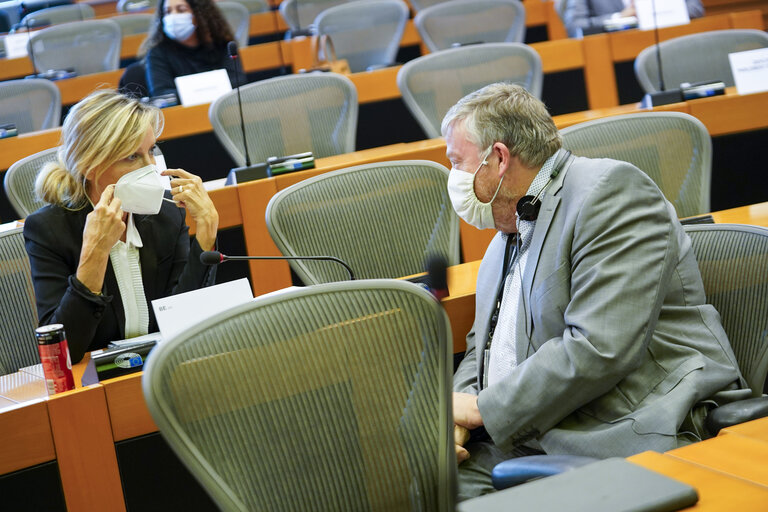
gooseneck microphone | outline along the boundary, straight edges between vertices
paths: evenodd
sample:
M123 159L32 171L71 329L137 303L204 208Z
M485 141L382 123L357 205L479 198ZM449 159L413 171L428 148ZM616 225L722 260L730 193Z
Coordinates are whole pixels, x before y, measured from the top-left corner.
M238 53L237 43L234 41L230 41L227 45L228 53L232 62L236 85L240 118L241 130L245 156L246 167L250 167L251 164L246 136L240 89L239 74L237 63Z
M329 256L227 256L218 251L203 251L200 256L200 262L206 265L217 265L227 261L263 260L301 260L324 261L333 261L343 266L347 271L349 275L349 280L355 280L353 272L349 265L337 257Z

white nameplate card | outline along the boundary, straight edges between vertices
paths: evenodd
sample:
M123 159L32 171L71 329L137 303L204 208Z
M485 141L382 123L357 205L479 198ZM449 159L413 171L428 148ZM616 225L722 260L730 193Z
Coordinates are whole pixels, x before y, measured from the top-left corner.
M654 30L658 24L658 28L688 24L690 20L685 0L634 0L639 29L644 30Z
M167 340L190 327L219 313L252 300L253 296L249 281L245 278L163 298L151 301L163 340Z
M209 103L214 101L224 94L232 90L231 84L226 70L222 69L194 74L175 78L175 83L182 106L190 106Z
M739 94L747 94L768 91L768 48L757 49L729 54L730 66L737 90Z
M4 42L6 54L6 58L10 59L24 57L28 55L27 45L30 38L29 34L25 32L26 33L13 34L9 34L4 37Z

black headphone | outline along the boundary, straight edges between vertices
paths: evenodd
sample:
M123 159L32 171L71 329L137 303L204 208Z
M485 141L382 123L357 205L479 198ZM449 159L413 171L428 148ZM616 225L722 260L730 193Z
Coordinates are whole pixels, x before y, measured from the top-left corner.
M541 205L540 197L544 191L560 173L565 163L571 155L571 151L567 150L559 150L559 154L554 164L549 180L539 192L536 196L525 195L518 202L516 208L517 213L520 220L529 221L533 221L537 219Z

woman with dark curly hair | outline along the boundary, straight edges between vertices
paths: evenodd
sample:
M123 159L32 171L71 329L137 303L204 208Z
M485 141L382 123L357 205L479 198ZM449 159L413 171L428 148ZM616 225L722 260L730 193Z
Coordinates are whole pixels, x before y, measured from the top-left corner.
M147 43L149 49L146 59L146 75L148 88L151 96L157 96L170 93L176 93L174 79L178 77L222 68L227 70L231 83L235 86L235 72L227 51L227 43L233 39L232 31L213 0L159 0L155 19L152 25ZM246 82L236 60L235 63L241 84Z

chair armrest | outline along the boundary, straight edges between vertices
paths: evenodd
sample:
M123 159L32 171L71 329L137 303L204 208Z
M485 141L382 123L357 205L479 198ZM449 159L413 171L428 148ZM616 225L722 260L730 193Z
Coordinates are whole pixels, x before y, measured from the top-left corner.
M497 464L492 471L492 481L495 489L500 490L526 482L533 479L549 476L567 471L600 460L592 457L561 455L534 455L515 458Z
M732 402L716 408L709 412L705 421L705 426L708 432L713 436L717 435L720 429L764 417L768 416L768 396L759 397Z

